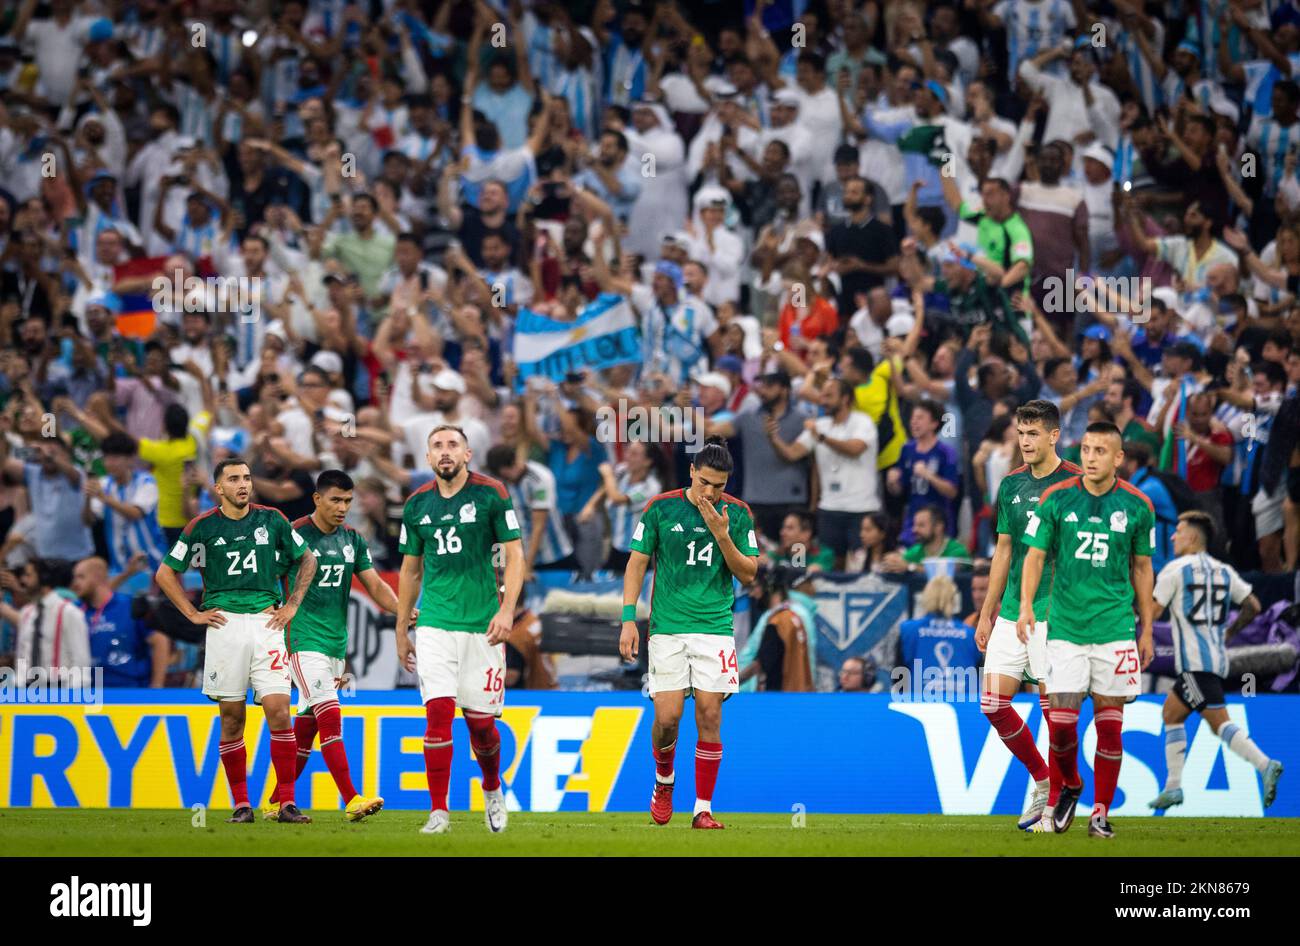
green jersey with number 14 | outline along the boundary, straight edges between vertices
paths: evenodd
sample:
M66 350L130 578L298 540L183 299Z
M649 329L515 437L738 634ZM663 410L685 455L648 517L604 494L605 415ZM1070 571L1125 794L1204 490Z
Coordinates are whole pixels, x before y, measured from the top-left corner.
M499 481L473 472L463 487L450 497L442 497L436 479L415 491L404 506L399 544L401 554L423 557L423 577L418 626L485 634L500 604L499 585L494 558L494 545L520 538L519 522L503 485Z
M164 559L164 564L180 574L192 566L200 571L204 582L203 609L218 609L239 614L258 613L281 602L281 563L296 562L307 549L307 545L280 511L270 507L250 503L243 519L230 519L218 507L191 520Z
M1081 477L1074 476L1043 491L1036 513L1030 518L1025 534L1027 546L1042 550L1054 568L1047 618L1049 640L1060 639L1079 644L1098 644L1134 638L1134 590L1131 575L1131 560L1138 556L1151 557L1154 544L1154 511L1150 500L1136 488L1119 478L1109 491L1098 497L1087 490Z
M1037 508L1043 491L1055 484L1082 473L1082 469L1067 461L1061 461L1055 470L1041 478L1035 478L1027 464L1006 474L999 486L996 505L996 532L1000 535L1009 535L1011 542L1011 557L1000 612L1000 617L1013 622L1018 619L1019 611L1022 568L1027 549L1024 535L1031 515ZM1034 606L1035 618L1039 621L1046 620L1047 605L1052 586L1053 563L1050 559L1045 563L1042 579L1035 595Z
M327 533L320 529L310 515L294 521L293 526L317 557L317 572L285 635L288 653L307 651L319 653L338 659L346 658L347 640L347 617L353 575L373 568L367 544L362 536L348 525L342 525ZM298 569L296 563L287 566L289 589L293 588Z
M653 557L654 572L649 633L654 634L694 633L732 635L734 631L732 612L734 603L733 576L699 510L684 495L684 489L658 495L647 505L630 543L630 549ZM715 508L728 514L730 537L743 556L758 556L753 517L747 504L725 493Z

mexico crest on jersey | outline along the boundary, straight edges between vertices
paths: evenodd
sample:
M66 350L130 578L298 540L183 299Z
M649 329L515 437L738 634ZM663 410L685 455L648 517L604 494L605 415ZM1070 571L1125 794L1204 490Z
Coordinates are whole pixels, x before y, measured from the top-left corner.
M467 502L459 508L459 522L464 523L474 523L476 520L476 506L471 502Z
M1125 511L1119 510L1112 513L1110 519L1110 531L1118 533L1125 533L1127 525L1127 517Z
M350 563L354 563L355 554L353 546L351 544L343 545L342 552L345 562Z
M257 545L262 545L269 544L269 534L267 529L263 526L259 526L255 529L254 536L254 540Z

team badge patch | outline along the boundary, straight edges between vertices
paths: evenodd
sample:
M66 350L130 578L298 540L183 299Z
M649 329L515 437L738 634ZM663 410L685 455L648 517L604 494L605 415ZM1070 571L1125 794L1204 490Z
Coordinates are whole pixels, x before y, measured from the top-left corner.
M1119 510L1112 513L1110 519L1110 529L1112 532L1123 533L1126 531L1127 523L1127 517L1125 511Z
M464 523L472 523L476 522L476 506L471 502L467 502L459 508L459 522Z
M353 546L349 544L343 547L342 552L345 562L350 563L354 563L355 554Z
M267 530L264 526L259 526L255 529L254 536L254 540L257 545L264 545L269 544L269 534Z

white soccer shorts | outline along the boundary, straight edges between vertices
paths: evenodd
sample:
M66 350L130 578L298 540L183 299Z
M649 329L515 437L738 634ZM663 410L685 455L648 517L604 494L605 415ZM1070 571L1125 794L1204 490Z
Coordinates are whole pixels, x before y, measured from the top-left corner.
M652 696L659 692L690 690L729 694L738 692L738 676L735 640L731 635L692 633L675 634L654 634L649 637L648 646L649 690Z
M1141 666L1137 643L1132 639L1093 644L1082 644L1056 639L1048 641L1048 669L1047 684L1049 693L1090 693L1094 695L1133 698L1140 694Z
M1047 673L1047 623L1043 621L1036 622L1027 643L1019 641L1015 623L1000 616L995 619L987 645L984 667L984 675L999 674L1020 680L1026 673L1035 681L1045 681Z
M430 627L417 627L414 634L416 669L423 704L435 698L453 697L461 709L500 717L504 700L505 668L505 644L488 645L486 634L447 630Z
M292 689L283 628L271 629L267 626L272 612L242 614L220 611L226 618L225 625L208 627L205 639L203 694L217 701L243 701L249 686L253 689L255 702L260 704L267 695L289 695Z
M289 665L293 681L299 692L297 711L300 715L307 707L314 707L331 700L336 700L338 684L345 671L345 660L331 657L320 652L300 651L289 655Z

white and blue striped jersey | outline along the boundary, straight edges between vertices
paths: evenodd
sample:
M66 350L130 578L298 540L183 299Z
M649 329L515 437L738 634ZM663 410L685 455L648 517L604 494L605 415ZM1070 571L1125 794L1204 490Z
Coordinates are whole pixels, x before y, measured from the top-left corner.
M558 507L556 477L546 465L529 460L523 476L517 483L506 482L505 485L515 509L520 511L519 517L521 537L525 553L530 546L533 529L533 512L546 511L544 531L534 563L535 567L544 566L564 558L573 552L573 546L563 525L563 516Z
M106 495L113 499L140 508L144 513L143 517L133 521L98 499L92 501L92 510L96 516L103 519L111 572L115 574L124 570L133 555L143 552L148 558L151 569L157 569L167 550L166 539L157 521L158 487L153 474L142 470L136 470L129 481L123 485L109 476L100 477L100 482Z
M641 482L633 482L625 465L620 464L616 471L618 491L627 497L627 502L619 504L606 502L611 528L611 543L614 549L623 552L630 552L630 542L647 504L651 498L662 492L662 487L657 477L652 472Z
M1300 120L1284 126L1270 117L1253 119L1247 134L1247 143L1259 154L1264 178L1265 195L1271 198L1276 194L1285 172L1285 161L1288 150L1300 147Z
M1277 81L1287 78L1270 59L1256 59L1240 63L1245 76L1245 86L1242 99L1243 109L1248 109L1252 117L1271 117L1271 100L1272 90ZM1300 76L1300 54L1290 54L1288 58L1291 70L1290 77Z
M1204 553L1179 556L1166 564L1157 577L1153 597L1161 607L1168 607L1173 637L1176 672L1194 671L1211 673L1221 677L1227 676L1229 667L1225 641L1230 605L1239 605L1252 594L1252 586L1243 580L1232 567Z
M1124 29L1118 20L1108 18L1105 22L1110 36L1116 37L1115 48L1124 54L1126 63L1143 105L1152 113L1164 102L1164 94L1161 83L1153 67L1142 53L1140 45L1131 32ZM1164 48L1165 28L1159 19L1153 19L1153 35L1148 39L1152 48L1158 56Z
M991 11L1005 26L1008 55L1008 79L1014 83L1020 64L1059 44L1076 25L1076 18L1068 0L1000 0ZM1055 75L1064 74L1063 62L1057 61L1044 70Z
M592 70L584 68L569 70L560 65L553 70L549 90L554 95L567 101L570 118L573 125L589 142L597 139L598 105L598 82Z

